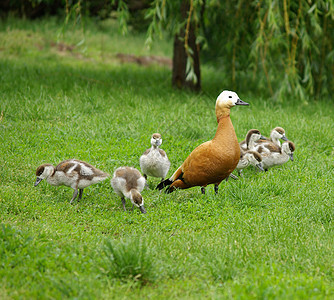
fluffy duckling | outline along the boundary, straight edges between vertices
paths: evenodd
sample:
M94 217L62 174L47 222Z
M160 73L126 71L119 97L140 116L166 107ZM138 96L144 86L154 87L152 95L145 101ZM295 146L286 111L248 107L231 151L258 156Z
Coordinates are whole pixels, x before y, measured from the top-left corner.
M216 108L215 108L218 125L216 133L213 139L202 144L195 148L181 165L170 178L160 183L157 187L160 190L167 186L167 193L173 192L176 188L185 189L196 186L205 187L210 184L215 184L219 185L224 179L228 178L239 162L240 154L240 147L230 117L230 109L236 105L250 105L242 101L235 92L224 90L218 97L216 101Z
M244 169L250 165L252 165L255 167L256 167L262 171L264 171L263 167L262 166L262 158L260 154L258 152L248 150L250 151L241 151L240 159L236 168L238 172L239 175L241 175L243 170Z
M255 143L260 139L266 139L260 132L260 131L256 129L252 129L248 131L246 137L244 141L240 142L240 148L243 150L254 150L256 144Z
M161 181L163 181L167 174L170 167L170 162L165 151L159 148L162 143L162 136L158 133L154 133L151 138L151 148L146 150L140 157L140 166L145 179L147 179L147 175L149 176L161 178Z
M56 186L64 185L73 188L74 192L70 204L74 201L78 194L79 193L78 201L80 201L82 197L83 193L83 189L91 185L102 181L111 175L98 169L91 165L86 162L74 159L70 159L61 162L55 167L50 164L45 164L41 165L37 168L36 173L37 178L34 186L36 186L44 179L50 184Z
M279 140L281 139L285 141L288 141L288 139L285 134L285 130L281 127L276 127L271 131L270 136L270 138L269 139L265 137L263 139L261 138L257 143L261 144L266 143L269 141L276 145L276 146L281 147L281 144Z
M292 162L293 160L293 153L295 150L295 146L293 142L289 141L288 142L284 142L281 147L270 147L273 145L267 145L261 146L257 149L262 157L262 164L265 171L267 171L269 167L270 168L277 165L281 165L289 161L289 158ZM263 149L267 147L266 151Z
M131 200L132 204L140 209L141 213L146 213L144 206L144 200L140 193L143 191L146 181L144 177L141 174L136 168L130 167L124 166L126 167L120 167L115 171L112 179L111 180L111 184L114 190L121 198L123 206L124 211L126 211L125 204L125 197Z

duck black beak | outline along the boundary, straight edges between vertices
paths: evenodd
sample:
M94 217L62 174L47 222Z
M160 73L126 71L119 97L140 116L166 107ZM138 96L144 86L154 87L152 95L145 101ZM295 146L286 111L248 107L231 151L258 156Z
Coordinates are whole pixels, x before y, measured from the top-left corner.
M267 138L265 136L261 135L260 139L262 140L266 140Z
M260 163L256 165L258 169L262 170L260 171L264 171L264 170L261 163Z
M35 186L37 186L43 179L39 177L37 177L35 182L34 185Z
M282 136L282 138L281 139L285 141L288 141L288 138L286 136Z
M236 105L248 105L250 104L243 101L240 99L238 99L236 103Z
M144 207L144 205L140 205L142 206L139 206L140 211L144 214L146 213L146 211Z
M293 161L293 153L290 153L289 156L291 161Z

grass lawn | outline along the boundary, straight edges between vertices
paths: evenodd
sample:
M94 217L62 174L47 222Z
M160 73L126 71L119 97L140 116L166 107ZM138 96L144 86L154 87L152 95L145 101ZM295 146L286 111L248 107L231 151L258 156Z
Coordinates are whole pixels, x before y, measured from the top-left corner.
M85 189L82 202L69 205L73 190L66 187L53 187L44 182L34 187L36 166L45 163L57 164L62 160L73 158L84 160L111 174L119 166L127 165L139 168L139 157L150 144L151 133L160 132L163 138L162 148L166 151L171 162L170 176L196 146L214 136L217 126L214 109L216 97L224 89L231 89L223 84L227 74L203 65L203 93L197 94L171 89L169 67L154 64L146 66L120 62L115 54L155 55L171 57L171 42L157 41L151 53L143 46L145 35L133 33L126 37L119 36L115 24L87 24L85 44L79 44L83 37L81 28L69 28L57 45L57 31L62 25L54 20L29 22L17 20L9 20L0 22L0 184L0 299L60 299L67 298L90 299L122 299L126 298L181 299L223 298L236 299L334 299L334 198L333 99L310 102L288 99L283 103L274 103L250 91L236 90L242 100L250 103L249 107L232 107L231 116L238 139L242 140L250 128L257 128L266 136L276 126L284 127L287 137L296 144L295 161L262 173L246 168L243 179L221 183L218 195L214 194L213 186L208 186L206 195L201 195L199 187L167 194L154 190L160 179L149 178L150 189L142 192L148 214L142 215L139 210L123 212L120 198L113 191L108 180Z

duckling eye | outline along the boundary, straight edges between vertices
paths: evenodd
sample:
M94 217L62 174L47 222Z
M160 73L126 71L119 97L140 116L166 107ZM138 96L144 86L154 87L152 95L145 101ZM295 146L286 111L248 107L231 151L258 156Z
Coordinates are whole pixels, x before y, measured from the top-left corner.
M229 98L232 98L232 96L229 96Z

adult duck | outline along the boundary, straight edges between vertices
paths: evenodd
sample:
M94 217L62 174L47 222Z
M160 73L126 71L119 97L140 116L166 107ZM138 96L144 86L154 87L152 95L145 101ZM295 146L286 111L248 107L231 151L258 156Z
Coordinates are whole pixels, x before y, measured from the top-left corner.
M204 187L210 184L214 184L218 186L224 179L228 178L231 173L236 167L240 158L240 148L230 116L230 109L236 105L250 105L241 100L235 92L225 90L217 97L215 109L218 126L216 133L213 139L202 144L195 148L181 165L170 178L161 182L157 187L160 190L167 186L167 193L173 192L176 188L185 189L197 186Z

